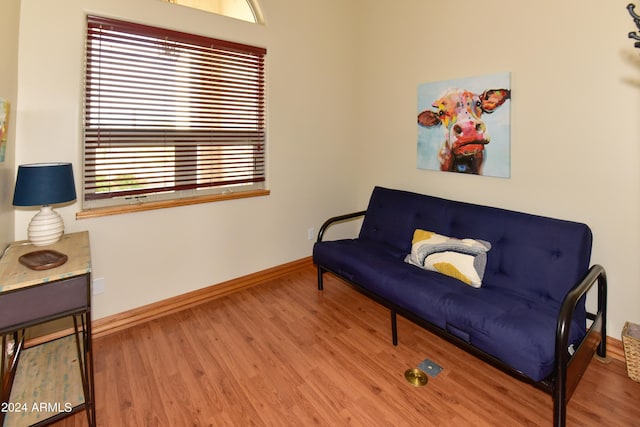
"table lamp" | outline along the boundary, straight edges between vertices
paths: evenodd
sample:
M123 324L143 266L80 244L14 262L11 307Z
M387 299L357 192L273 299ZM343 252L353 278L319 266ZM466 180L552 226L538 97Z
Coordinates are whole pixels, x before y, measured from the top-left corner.
M58 241L64 232L63 220L58 213L54 211L50 205L68 202L76 200L76 193L72 167L71 163L34 163L34 164L19 165L13 201L13 206L41 206L40 211L31 219L28 229L28 238L34 246L44 246L52 244Z

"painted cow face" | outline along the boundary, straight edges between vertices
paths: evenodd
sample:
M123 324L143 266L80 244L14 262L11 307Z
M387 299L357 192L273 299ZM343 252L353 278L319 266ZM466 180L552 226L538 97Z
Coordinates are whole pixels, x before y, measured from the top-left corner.
M481 174L484 157L484 146L490 142L490 137L485 124L481 117L483 113L491 113L510 98L510 91L506 89L494 89L488 90L479 95L464 89L449 89L437 100L432 105L436 111L426 110L418 115L418 122L421 126L430 127L442 125L444 134L444 143L439 155L441 170Z

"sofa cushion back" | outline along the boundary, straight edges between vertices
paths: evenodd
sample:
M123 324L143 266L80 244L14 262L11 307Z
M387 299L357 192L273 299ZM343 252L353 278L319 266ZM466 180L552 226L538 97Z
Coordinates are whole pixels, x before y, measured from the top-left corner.
M570 288L580 280L589 267L592 237L589 227L584 224L523 213L497 208L454 201L398 190L376 187L372 194L359 236L361 240L387 245L407 255L410 251L413 232L418 228L433 231L450 237L479 239L489 241L492 247L487 256L487 263L482 287L497 287L535 299L551 299L560 303Z

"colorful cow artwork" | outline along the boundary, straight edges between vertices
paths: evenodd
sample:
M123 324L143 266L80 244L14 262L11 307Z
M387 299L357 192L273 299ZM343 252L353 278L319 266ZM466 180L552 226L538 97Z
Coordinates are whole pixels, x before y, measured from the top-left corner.
M431 154L436 154L439 170L453 172L484 175L484 167L487 154L487 146L491 141L489 129L489 122L483 114L492 114L510 99L511 95L507 80L504 85L493 88L478 90L456 87L447 87L436 96L431 97L430 108L420 111L417 118L418 125L423 128L432 129L440 128L444 134L444 142L439 129L439 139L432 133ZM501 124L491 125L497 127L506 125L506 136L503 128L500 134L502 149L496 150L496 154L504 156L505 152L504 146L506 137L507 149L506 153L507 171L505 175L504 165L498 165L502 170L494 167L488 175L499 176L508 176L508 111L506 122L502 117ZM434 160L431 159L432 166L427 168L435 169ZM506 159L493 159L500 163Z

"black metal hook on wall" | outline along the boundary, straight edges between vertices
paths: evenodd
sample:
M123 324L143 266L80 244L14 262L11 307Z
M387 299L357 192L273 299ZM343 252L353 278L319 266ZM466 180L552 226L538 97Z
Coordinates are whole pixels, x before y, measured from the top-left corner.
M633 19L635 24L636 24L636 26L640 31L640 15L638 15L635 11L635 5L631 3L627 4L627 9L629 13ZM633 39L635 40L639 40L633 45L637 48L640 48L640 35L639 35L634 31L628 33L628 37Z

